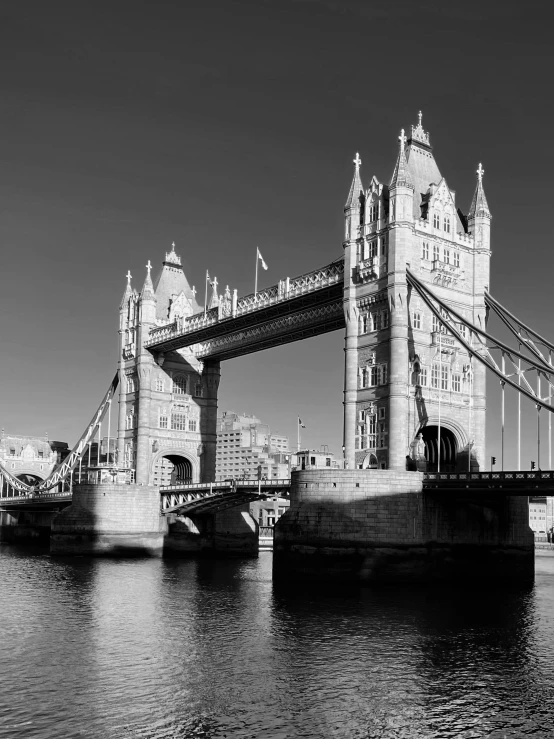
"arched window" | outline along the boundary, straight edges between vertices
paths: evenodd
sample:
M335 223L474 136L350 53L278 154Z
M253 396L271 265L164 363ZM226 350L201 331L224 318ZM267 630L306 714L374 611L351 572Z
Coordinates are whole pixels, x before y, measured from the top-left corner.
M440 219L438 213L435 213L433 217L433 224L435 228L440 228Z
M125 426L126 430L129 430L134 428L135 424L135 418L134 411L132 410L127 414L126 418L126 422Z
M131 393L135 392L136 387L135 386L135 380L134 376L130 375L126 377L126 391L127 393Z
M444 231L448 233L450 233L450 218L447 214L444 218Z
M173 377L172 390L173 394L186 394L187 390L187 379L185 375L177 375Z

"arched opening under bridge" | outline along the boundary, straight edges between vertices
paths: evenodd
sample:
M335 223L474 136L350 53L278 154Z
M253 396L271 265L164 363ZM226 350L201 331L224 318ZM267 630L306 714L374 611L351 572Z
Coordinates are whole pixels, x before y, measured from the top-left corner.
M21 473L16 475L17 479L27 485L32 486L36 485L43 481L43 478L35 474L31 473Z
M453 432L449 429L441 426L440 431L440 472L455 472L457 463L458 446L456 438ZM425 456L427 463L427 472L436 472L439 468L439 427L435 425L430 425L421 429L421 433L422 439L425 445Z
M192 483L193 479L193 471L191 461L187 458L178 454L168 454L158 458L154 464L153 473L153 484L163 486Z

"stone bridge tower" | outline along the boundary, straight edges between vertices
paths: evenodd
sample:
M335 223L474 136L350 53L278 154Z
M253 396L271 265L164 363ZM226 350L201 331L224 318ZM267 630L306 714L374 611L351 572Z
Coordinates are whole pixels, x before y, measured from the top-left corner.
M484 295L489 286L490 238L491 216L482 185L483 170L479 164L477 187L467 216L457 207L455 191L448 186L435 161L428 133L422 127L421 112L408 140L402 131L396 164L388 186L373 177L367 190L362 186L359 155L355 160L355 172L345 208L345 262L344 305L346 317L344 427L345 458L348 468L423 469L449 471L475 469L483 462L485 447L485 367L471 359L461 345L441 329L436 319L417 294L407 287L406 268L469 321L484 328L486 320Z
M220 374L219 362L197 360L191 347L166 354L152 354L147 347L150 329L158 325L165 325L201 311L195 298L196 289L190 287L173 244L172 252L166 253L161 269L153 281L149 261L145 281L140 293L132 289L130 272L120 308L119 351L120 390L117 455L119 462L135 469L137 484L158 485L182 482L209 482L215 479L217 396Z

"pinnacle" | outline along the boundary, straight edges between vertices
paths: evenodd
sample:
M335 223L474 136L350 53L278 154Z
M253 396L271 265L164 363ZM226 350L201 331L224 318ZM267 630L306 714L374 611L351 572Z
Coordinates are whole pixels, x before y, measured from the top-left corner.
M395 167L389 187L392 189L401 186L414 190L413 180L409 171L405 153L405 146L406 138L404 134L404 130L403 129L399 138L400 144L400 149Z
M355 170L352 182L347 200L345 204L345 209L350 208L360 208L360 195L363 194L363 187L360 175L361 160L357 152L356 157L353 161L355 165Z
M482 182L484 171L480 163L477 172L478 179L476 189L472 201L468 215L468 218L474 218L480 216L492 218L488 205Z

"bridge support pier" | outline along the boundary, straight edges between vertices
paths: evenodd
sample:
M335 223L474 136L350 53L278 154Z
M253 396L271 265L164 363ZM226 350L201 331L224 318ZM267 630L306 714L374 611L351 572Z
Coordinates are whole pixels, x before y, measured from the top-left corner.
M50 529L52 521L57 512L47 511L28 511L22 510L17 512L5 511L0 511L0 542L23 544L30 544L42 546L48 546L50 535Z
M274 571L276 577L319 578L368 582L426 582L441 581L528 582L534 579L534 539L528 524L527 498L467 492L463 496L447 490L423 491L423 474L416 472L397 472L390 470L318 470L292 473L291 507L276 524L274 544Z
M164 555L176 557L200 553L207 555L225 554L231 556L258 556L258 525L249 512L249 502L212 514L204 514L200 516L189 517L172 514L168 516L167 532L164 539Z
M74 485L72 504L56 516L52 523L50 538L51 553L59 555L140 556L161 556L166 523L160 515L160 496L158 487L142 485L107 484Z

